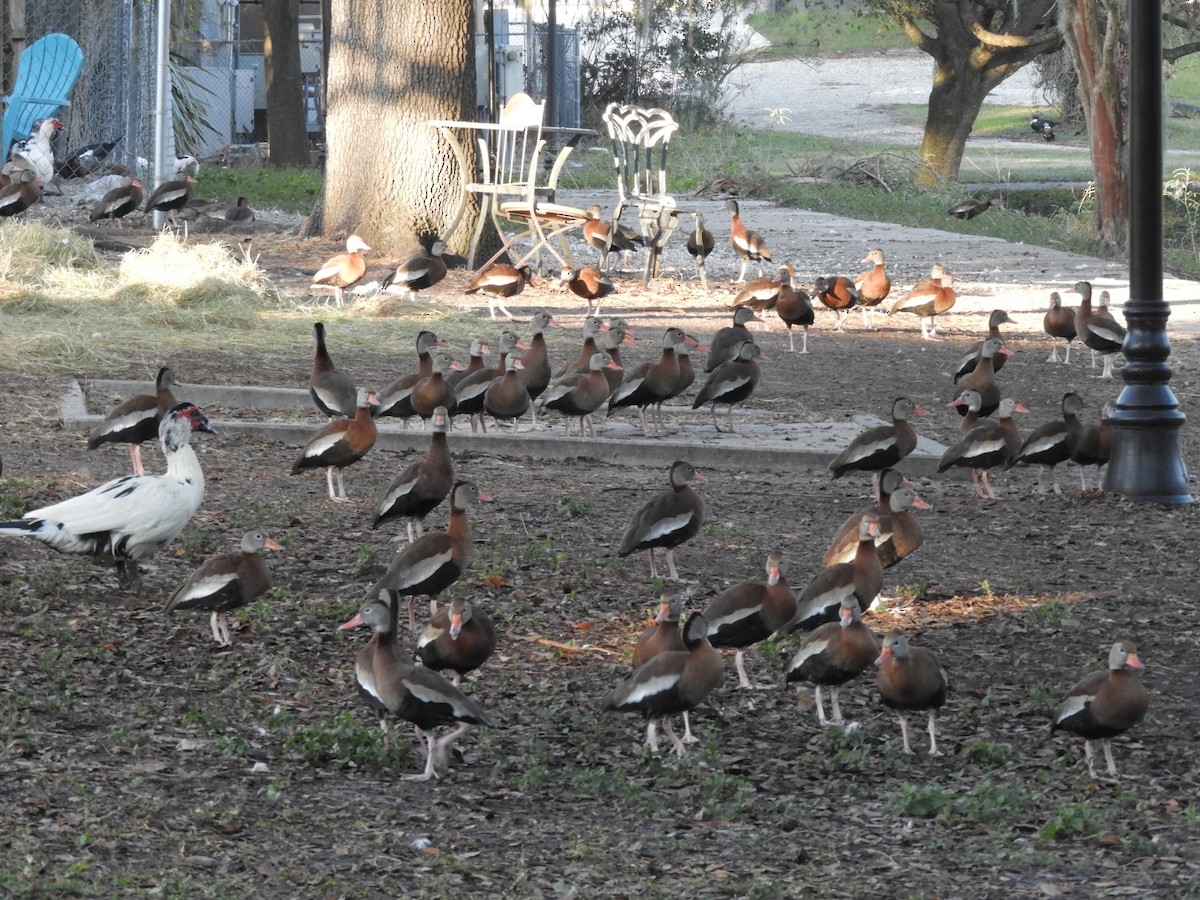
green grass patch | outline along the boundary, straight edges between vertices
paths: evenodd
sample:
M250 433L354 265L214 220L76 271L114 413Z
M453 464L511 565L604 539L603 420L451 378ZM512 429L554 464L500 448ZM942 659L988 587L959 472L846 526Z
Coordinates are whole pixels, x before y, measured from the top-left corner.
M883 16L840 10L806 10L781 13L756 13L747 17L748 23L772 44L769 56L831 56L844 53L902 49L910 49L914 46L895 22Z
M321 191L323 180L321 173L315 169L277 169L255 165L237 165L224 168L209 167L204 170L201 177L203 195L229 198L230 203L239 196L245 196L251 208L271 208L306 214L311 211Z

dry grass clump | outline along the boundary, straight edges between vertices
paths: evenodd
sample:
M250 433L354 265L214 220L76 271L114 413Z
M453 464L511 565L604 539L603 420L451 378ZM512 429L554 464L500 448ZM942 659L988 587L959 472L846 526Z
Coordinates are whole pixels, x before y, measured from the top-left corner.
M148 249L127 253L121 261L114 300L173 304L182 307L211 307L230 302L243 306L256 307L280 302L279 293L250 258L235 258L222 245L215 243L187 243L169 232L163 232Z

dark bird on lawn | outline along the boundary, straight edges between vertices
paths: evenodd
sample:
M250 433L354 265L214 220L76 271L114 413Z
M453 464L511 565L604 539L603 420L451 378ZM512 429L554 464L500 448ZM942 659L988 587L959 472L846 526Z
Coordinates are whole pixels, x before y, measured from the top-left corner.
M615 284L596 267L583 267L581 268L563 268L560 277L560 283L564 285L574 294L588 301L587 316L599 316L601 300L605 297L616 292Z
M214 640L219 646L229 646L232 641L227 613L249 605L269 590L272 585L271 573L261 554L264 549L283 550L281 546L261 530L252 530L243 535L240 545L240 552L219 554L209 558L171 595L164 607L165 613L183 609L197 609L211 612L210 626Z
M873 426L856 437L828 466L835 479L850 471L872 471L877 489L879 471L894 466L916 448L917 436L908 419L912 415L926 415L927 411L919 407L907 396L894 399L892 406L892 424Z
M483 417L486 395L495 380L504 376L508 367L507 363L508 357L521 350L528 350L528 345L514 332L506 330L501 335L497 343L498 361L496 366L482 369L460 380L455 388L455 396L458 414L470 416L472 433L480 429L486 434L487 428ZM520 400L514 395L513 400Z
M769 637L789 622L796 613L797 599L786 578L786 563L781 550L772 550L766 558L766 580L747 580L731 586L710 601L702 613L709 625L708 638L715 648L736 648L735 664L741 688L748 689L753 687L746 672L744 658L747 649Z
M140 182L130 177L124 177L121 185L106 192L94 205L88 219L93 222L107 218L120 224L123 218L140 207L144 198L144 188Z
M837 314L836 331L843 331L850 309L859 304L858 290L850 279L844 276L823 276L816 279L812 297Z
M1001 397L1001 392L995 377L995 358L1012 354L999 338L989 338L984 341L975 368L957 382L953 398L956 399L969 389L979 393L981 400L979 415L988 416L998 408ZM958 406L959 415L966 415L969 409Z
M456 401L454 392L449 382L449 376L457 371L461 371L463 367L445 353L436 353L431 355L432 370L429 376L419 380L414 384L409 399L414 413L422 419L422 425L432 417L437 409L444 408L452 415L456 410Z
M705 228L703 216L697 212L692 212L694 223L694 228L685 245L685 249L695 260L702 287L707 290L708 284L705 262L708 256L713 251L715 244L712 233Z
M733 406L750 398L761 379L762 373L758 363L768 359L753 341L745 341L740 344L734 359L721 365L710 374L694 400L691 408L698 409L706 403L712 404L710 408L716 430L721 432L716 413L716 404L725 404L728 409L728 430L732 434L735 430L732 414Z
M55 172L60 178L67 179L84 177L100 170L103 166L106 159L119 142L119 140L101 142L97 144L90 144L73 151L62 162L55 164Z
M972 481L977 497L993 500L997 499L989 481L988 472L993 468L1006 467L1016 458L1021 448L1021 435L1012 417L1015 412L1029 412L1024 406L1012 398L1003 398L996 411L997 419L980 418L974 427L957 442L946 450L939 461L938 472L942 473L952 467L969 467L972 472Z
M660 608L654 624L640 635L634 648L631 665L634 671L659 654L669 652L686 652L680 623L683 607L683 597L679 594L663 593L660 598ZM691 734L689 713L686 709L682 714L685 730L681 740L685 744L698 743L698 739ZM648 743L656 743L650 740L651 734L655 727L655 720L651 719L648 723Z
M586 430L594 437L596 433L590 416L607 402L610 392L609 384L605 376L605 369L619 371L620 367L606 353L598 352L592 355L588 371L568 374L551 386L543 396L541 402L542 407L562 412L566 426L566 436L570 437L572 417L578 417L580 421L580 437L584 436Z
M239 196L235 204L227 207L224 213L224 219L229 222L253 222L257 216L254 211L248 204L245 196Z
M1063 307L1059 292L1053 292L1050 296L1048 309L1043 318L1044 332L1052 338L1052 353L1047 362L1055 363L1059 362L1057 347L1059 338L1066 342L1066 350L1063 364L1069 364L1071 344L1076 337L1075 318L1076 309L1069 307Z
M816 711L819 726L840 725L845 721L840 709L839 696L841 687L872 666L880 651L880 644L874 633L862 623L859 603L852 594L842 599L839 609L839 621L822 624L807 636L785 671L787 683L804 681L814 685ZM832 717L827 719L824 710L822 687L829 687Z
M175 213L187 206L194 196L193 186L197 180L189 175L181 179L174 179L165 181L158 185L146 200L144 208L145 213L162 212L167 213L167 221L171 226L176 224Z
M947 209L947 215L962 220L969 220L985 212L990 208L1005 209L1004 200L988 198L983 200L976 198L968 198Z
M1108 657L1108 669L1092 672L1073 687L1065 701L1057 708L1050 731L1065 730L1084 738L1084 753L1090 776L1095 779L1091 742L1098 739L1102 741L1109 777L1118 775L1110 740L1140 723L1145 717L1149 704L1149 693L1133 671L1144 668L1133 642L1121 640L1113 644Z
M445 278L448 268L443 256L446 250L445 242L435 239L427 251L422 250L397 267L390 275L385 277L381 285L382 290L393 288L414 297L421 291L436 285Z
M458 481L452 489L449 521L445 531L429 532L420 537L397 555L386 573L369 589L368 598L388 597L394 605L401 596L407 597L410 630L416 632L415 596L430 596L430 615L437 615L437 595L457 581L465 569L469 560L472 541L467 512L468 507L473 501L489 502L492 498L478 490L474 482Z
M487 364L487 359L490 354L490 347L488 342L476 336L472 340L469 350L469 359L468 364L463 370L451 372L447 377L447 381L452 390L456 390L459 383L465 378L486 368L490 368Z
M358 388L356 396L356 414L353 419L339 418L334 419L309 440L293 464L291 474L296 475L309 469L326 468L329 498L336 503L350 502L344 488L343 469L363 458L373 447L377 436L377 429L369 409L375 398L366 388ZM337 489L334 484L336 470Z
M770 251L761 235L757 232L747 228L741 220L738 203L732 197L726 201L726 208L731 212L731 246L741 261L741 269L736 283L745 282L746 269L750 260L759 263L759 275L762 275L762 261L772 262Z
M869 609L882 589L883 573L875 548L875 539L880 536L879 518L874 512L863 515L859 523L857 548L850 563L836 563L821 570L809 583L797 598L797 612L782 630L786 632L809 631L825 623L838 621L841 604L846 597L855 597L861 609Z
M364 254L370 251L371 247L356 234L352 234L346 240L346 252L335 255L325 262L312 277L311 285L333 287L335 294L335 302L338 307L343 305L345 290L355 285L365 276L367 269Z
M1059 124L1040 116L1036 115L1031 117L1029 124L1032 131L1041 135L1047 141L1055 141L1055 136L1054 127Z
M317 321L313 326L314 354L309 384L309 394L317 410L330 417L354 418L357 408L357 387L353 378L335 365L327 350L325 324Z
M831 541L822 559L823 566L852 561L857 550L859 539L859 525L863 517L873 513L878 516L880 533L875 540L875 551L883 569L890 568L918 549L923 541L923 528L909 510L914 509L926 510L931 508L905 480L899 469L885 469L879 477L879 500L875 506L865 507L848 516Z
M724 363L735 358L737 350L743 342L752 341L753 337L747 327L749 322L764 322L754 310L747 306L738 306L733 309L732 324L721 328L713 336L705 362L705 372L711 372Z
M159 424L159 436L168 468L164 475L127 475L53 505L27 512L20 521L0 522L0 536L28 536L59 551L94 556L117 565L122 588L136 589L141 585L137 564L163 548L180 534L203 501L204 475L189 439L195 430L216 434L199 408L190 403L180 403L166 413Z
M919 282L907 293L892 304L887 311L889 316L900 311L921 316L921 338L927 340L936 340L936 316L949 311L956 303L956 293L953 287L953 276L945 271L938 263L933 266L934 275Z
M674 389L681 371L675 349L686 342L696 346L696 341L676 326L665 330L660 358L656 361L644 363L628 372L608 401L608 416L615 410L624 407L638 407L642 434L648 437L650 432L646 408L652 407L666 399ZM659 415L657 422L658 427L665 430L665 424Z
M807 355L807 342L810 328L815 321L815 313L808 292L795 286L793 279L789 278L789 282L781 289L775 305L775 312L788 329L789 345L789 352L795 352L793 326L800 325L803 330L802 348L799 352Z
M450 426L450 419L445 407L437 407L432 417L430 443L424 456L411 464L398 474L385 491L372 523L373 529L394 518L406 517L408 539L410 544L423 534L423 521L428 514L445 500L453 485L454 472L453 461L448 448L447 433Z
M390 416L405 419L415 415L411 401L411 394L416 384L433 373L432 353L436 348L448 345L432 331L420 330L416 338L417 366L415 370L400 377L380 393L378 404L373 411L374 416Z
M493 621L483 609L462 598L455 598L433 616L421 634L417 645L417 656L426 667L438 671L451 670L451 681L456 686L460 686L462 676L478 668L491 657L496 647L497 637Z
M520 372L523 368L523 363L520 357L510 353L505 360L505 373L493 379L485 391L483 401L484 410L498 420L512 422L514 433L519 427L519 420L532 405L528 392L520 378Z
M1079 436L1072 447L1071 461L1080 467L1081 488L1085 493L1088 489L1086 466L1097 466L1097 490L1101 490L1100 468L1108 463L1111 455L1112 437L1111 415L1114 405L1112 400L1106 402L1101 412L1101 417L1097 423L1083 427Z
M519 295L527 285L533 283L533 272L531 266L525 265L518 268L506 263L497 263L476 273L472 278L464 292L470 294L482 293L487 296L490 318L495 319L497 308L510 321L514 321L514 316L504 305L503 301Z
M536 406L534 402L545 392L552 379L552 368L550 363L548 347L544 332L548 329L557 329L562 327L551 314L543 310L538 310L531 319L531 336L529 347L521 357L522 367L518 374L528 393L531 401L530 409L534 424L536 424Z
M596 339L598 335L609 331L611 329L598 316L590 315L585 317L582 328L583 334L583 340L577 357L560 373L560 377L577 371L583 371L588 368L592 355L601 350Z
M671 740L675 754L682 756L686 751L685 745L675 734L668 717L689 711L700 705L723 681L723 658L707 639L708 624L700 613L692 613L683 629L684 650L660 653L638 668L604 699L602 709L626 712L642 712L650 722L647 729L647 743L655 754L659 751L654 719Z
M411 658L397 646L397 605L376 601L367 604L356 616L342 625L342 631L366 625L373 629L372 639L357 653L355 661L355 678L360 693L377 712L381 727L386 732L385 716L390 713L415 725L426 748L427 758L424 773L402 776L410 780L427 780L439 778L438 769L448 766L449 752L455 741L468 732L473 725L491 726L492 722L484 709L441 675L424 666L415 666ZM434 739L434 727L458 723L458 729L440 739Z
M865 328L874 329L874 308L880 305L890 293L891 281L886 271L884 251L880 248L872 248L862 262L873 263L872 268L861 273L855 281L855 287L858 292L859 304Z
M877 660L877 684L884 704L897 711L902 734L903 752L908 755L912 754L908 738L907 711L928 710L929 755L941 755L936 742L935 711L944 705L948 691L948 680L945 670L931 651L910 645L906 636L897 628L893 628L884 639L882 650Z
M774 308L781 289L785 283L790 283L791 269L786 265L780 265L777 270L777 275L773 278L769 276L764 276L753 279L746 283L734 297L733 305L749 307L757 312L765 311Z
M664 550L670 581L680 581L673 559L673 550L696 535L704 523L704 505L702 499L690 486L690 482L704 483L707 479L688 462L679 459L672 464L669 473L670 489L647 502L634 514L623 536L618 554L622 558L641 550L649 550L651 579L659 578L655 554L655 548Z
M597 267L602 268L605 264L607 254L620 253L622 257L622 265L628 267L632 262L632 254L638 250L639 246L644 246L644 237L627 226L621 225L614 233L611 228L611 223L603 220L603 211L599 205L591 205L586 210L588 217L583 226L583 235L587 243L599 251Z
M1109 379L1113 378L1113 363L1115 354L1122 351L1126 335L1126 331L1105 308L1092 310L1092 285L1086 281L1080 281L1075 284L1072 291L1080 295L1081 301L1075 315L1075 327L1078 339L1087 347L1103 356L1104 366L1101 378Z
M1055 467L1071 458L1073 449L1083 432L1085 427L1078 417L1084 406L1083 398L1075 392L1066 392L1061 401L1062 419L1049 422L1037 427L1026 437L1009 465L1037 465L1049 469L1054 493L1061 496L1062 491L1057 482ZM1038 469L1038 492L1042 491L1043 469Z
M953 380L957 381L974 370L981 355L984 342L991 337L1003 341L999 326L1005 323L1016 324L1005 310L997 309L990 314L988 326L988 333L980 340L976 342L961 355L952 376ZM1000 372L1009 356L1002 354L993 358L993 371Z
M42 196L43 182L32 169L21 169L14 173L12 181L0 189L0 217L10 217L20 214L40 200Z
M165 366L159 369L156 377L154 394L139 394L128 398L113 409L89 434L87 446L90 451L106 443L128 443L134 475L145 475L145 470L141 456L140 445L158 435L160 424L167 411L177 405L171 388L177 384L173 370Z

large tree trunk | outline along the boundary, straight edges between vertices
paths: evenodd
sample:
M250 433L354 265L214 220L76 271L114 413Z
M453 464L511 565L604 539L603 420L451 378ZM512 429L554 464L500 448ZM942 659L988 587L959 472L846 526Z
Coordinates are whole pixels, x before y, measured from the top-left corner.
M1129 216L1128 171L1125 119L1125 92L1123 88L1121 59L1124 55L1121 38L1122 0L1060 0L1062 29L1079 77L1079 88L1089 137L1094 173L1094 226L1097 237L1112 247L1122 249L1127 245Z
M442 235L462 196L461 176L450 149L427 121L431 119L463 120L474 115L474 77L472 0L437 0L433 2L364 3L353 0L333 0L329 64L326 175L323 194L306 230L338 239L356 232L379 252L405 256L441 235L452 249L461 251L469 240L473 220L470 209L454 235ZM464 140L468 166L475 166L475 147Z
M277 167L299 167L309 165L309 150L302 91L299 39L299 5L288 0L276 0L263 5L265 71L266 75L267 127L270 165Z
M895 15L913 44L934 59L935 70L919 164L913 180L919 186L940 189L957 177L967 139L985 97L992 89L1040 55L1054 49L1062 41L1056 29L1056 0L1001 0L995 3L978 0L932 0L918 5L906 4Z

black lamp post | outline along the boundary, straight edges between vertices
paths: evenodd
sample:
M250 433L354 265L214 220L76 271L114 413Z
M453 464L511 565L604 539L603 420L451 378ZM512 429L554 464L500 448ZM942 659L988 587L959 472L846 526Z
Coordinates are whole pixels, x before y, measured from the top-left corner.
M1178 437L1185 420L1168 385L1172 372L1167 362L1170 350L1166 329L1169 308L1163 296L1162 237L1162 171L1163 161L1161 0L1139 0L1129 4L1130 24L1130 145L1130 298L1123 309L1129 330L1122 350L1127 361L1121 372L1125 383L1112 414L1113 445L1103 487L1137 501L1164 504L1192 503Z

